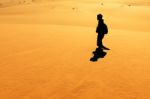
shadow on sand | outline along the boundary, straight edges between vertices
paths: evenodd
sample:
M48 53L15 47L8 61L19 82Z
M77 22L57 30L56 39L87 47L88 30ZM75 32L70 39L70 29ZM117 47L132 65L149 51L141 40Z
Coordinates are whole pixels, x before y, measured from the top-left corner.
M107 53L102 49L101 48L97 48L95 49L97 50L93 51L93 55L90 59L90 61L94 62L98 60L100 58L104 58L105 57Z

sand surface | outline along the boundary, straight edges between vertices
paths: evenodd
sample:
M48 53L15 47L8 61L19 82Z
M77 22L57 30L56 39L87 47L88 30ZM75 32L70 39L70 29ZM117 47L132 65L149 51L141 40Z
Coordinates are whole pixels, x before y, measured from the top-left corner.
M108 0L102 3L97 1L83 0L79 1L59 0L49 1L51 2L42 1L32 2L28 4L20 4L4 2L3 0L3 5L8 4L0 8L0 25L1 29L0 38L0 45L1 46L0 53L0 99L150 99L150 46L149 48L150 42L150 10L149 3L141 0L137 0L136 2L113 0L112 1ZM104 44L112 50L107 51L106 57L95 62L90 62L89 60L92 56L92 52L96 47L96 37L95 28L97 24L96 15L98 13L103 13L105 21L109 27L109 32L104 39Z

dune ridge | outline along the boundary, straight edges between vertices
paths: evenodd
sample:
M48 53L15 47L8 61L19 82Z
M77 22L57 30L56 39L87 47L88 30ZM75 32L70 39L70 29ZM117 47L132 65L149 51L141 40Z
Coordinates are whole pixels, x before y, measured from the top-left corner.
M77 2L92 3L98 3L102 5L105 4L109 3L113 3L117 4L117 3L121 5L134 6L150 6L150 1L137 0L135 1L123 0L125 1L115 0L103 0L99 1L95 0L80 0L82 1L77 1ZM66 1L68 2L69 1L74 1L72 0L0 0L0 7L7 7L17 5L21 5L28 4L37 3L52 2L61 2L64 1L62 2Z
M62 1L58 1L43 3L34 4L26 5L9 7L0 9L0 21L5 24L9 23L14 24L12 23L23 24L55 24L83 26L94 27L96 26L96 13L100 13L104 14L104 17L106 22L110 28L115 29L122 29L126 30L126 29L130 30L141 31L149 32L149 26L150 20L148 20L150 16L150 7L146 6L124 6L112 3L106 4L107 5L102 5L98 3L89 3L84 1L80 2L74 1L64 1L60 0ZM66 20L66 17L70 18ZM119 14L122 13L124 14Z

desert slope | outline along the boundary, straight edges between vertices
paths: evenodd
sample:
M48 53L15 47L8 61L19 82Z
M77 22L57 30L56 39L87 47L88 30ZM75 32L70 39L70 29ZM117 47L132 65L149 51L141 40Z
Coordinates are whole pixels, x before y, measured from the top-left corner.
M0 19L1 23L12 24L16 23L21 24L53 24L57 25L57 24L61 25L65 25L82 26L96 27L96 13L100 13L104 14L104 17L105 21L111 29L118 29L129 30L142 31L149 32L149 27L150 19L149 21L150 13L150 7L144 5L140 6L132 5L134 6L129 6L125 4L119 3L108 3L106 2L103 6L99 3L95 2L95 3L72 1L64 1L60 0L62 1L49 2L45 3L41 3L26 5L15 6L11 7L1 8L0 11Z
M88 0L88 2L72 1L55 0L55 2L40 3L40 1L35 4L23 5L0 8L0 25L1 29L0 38L1 42L0 43L1 48L0 51L0 99L149 99L150 85L150 61L149 63L150 55L150 49L149 44L150 40L149 15L150 8L145 5L139 5L129 6L124 2L120 2L116 0L112 2L108 0L105 4L97 3L97 1L92 2ZM96 49L96 37L95 28L97 24L96 15L98 13L104 14L104 18L109 27L109 31L104 40L104 44L112 50L108 51L106 57L96 62L90 62L89 60L92 55L92 51Z
M96 37L93 31L94 28L68 26L54 25L30 25L4 24L0 26L4 29L0 36L1 41L0 44L1 48L0 69L0 97L3 99L34 99L32 98L41 99L75 99L73 98L82 99L96 99L100 98L107 99L109 98L114 99L130 99L134 98L139 99L146 99L150 98L149 93L149 86L150 88L149 79L150 75L149 74L150 70L149 66L150 52L150 48L147 46L150 39L150 34L145 32L140 32L116 30L110 30L111 33L105 38L105 44L111 48L106 57L102 59L95 63L90 62L89 59L92 55L91 53L95 48L95 39ZM145 36L138 36L142 34Z

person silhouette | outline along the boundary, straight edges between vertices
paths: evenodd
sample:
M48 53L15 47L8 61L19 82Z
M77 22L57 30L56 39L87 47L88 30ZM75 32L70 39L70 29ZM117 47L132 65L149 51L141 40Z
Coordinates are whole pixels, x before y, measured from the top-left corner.
M97 37L97 46L98 46L95 51L93 51L94 56L89 60L92 61L97 61L98 58L104 58L104 57L107 53L102 50L111 50L103 45L102 41L104 37L104 35L108 33L108 29L106 24L104 23L103 16L102 14L99 14L97 15L98 25L96 29L96 33L98 34Z
M97 25L96 31L98 35L97 36L97 44L98 48L108 50L110 49L104 46L102 41L104 37L104 35L108 33L108 29L106 23L105 25L103 18L102 20L103 16L102 14L98 14L97 17L98 23L98 27Z

